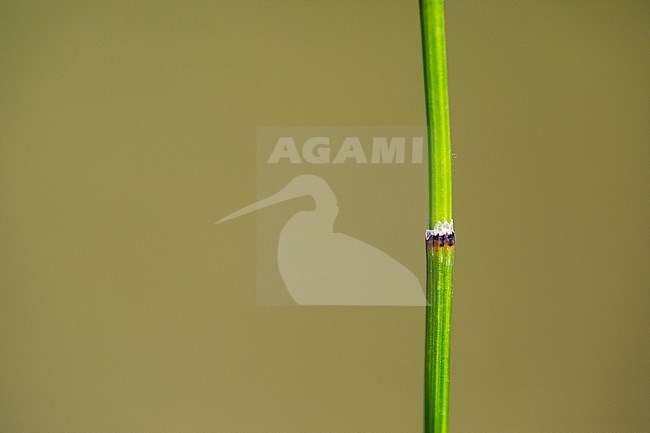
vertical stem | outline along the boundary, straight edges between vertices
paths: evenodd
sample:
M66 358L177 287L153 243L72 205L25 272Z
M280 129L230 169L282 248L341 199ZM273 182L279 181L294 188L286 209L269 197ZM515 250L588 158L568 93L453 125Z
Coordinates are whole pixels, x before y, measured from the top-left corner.
M425 394L424 433L447 433L449 421L450 342L450 333L453 281L454 249L453 245L444 245L432 235L426 242L427 249L427 294L425 344Z
M444 12L444 0L420 0L420 6L426 106L428 133L429 165L429 188L430 194L429 217L432 225L436 221L451 221L452 217L451 158L448 91L447 76L446 46Z
M450 336L455 234L453 230L452 210L451 157L444 12L444 0L420 0L420 7L428 136L429 198L429 229L426 233L427 287L425 360L425 400L424 433L447 433L449 421Z

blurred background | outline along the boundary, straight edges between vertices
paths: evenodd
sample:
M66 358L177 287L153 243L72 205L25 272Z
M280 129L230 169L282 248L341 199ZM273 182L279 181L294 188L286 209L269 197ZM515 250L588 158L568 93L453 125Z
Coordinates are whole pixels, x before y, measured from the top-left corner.
M0 408L0 432L389 433L422 431L424 309L416 307L261 307L256 304L256 224L242 219L217 231L213 221L256 200L256 132L259 125L424 125L425 113L417 1L1 1L0 5ZM447 21L457 243L452 353L451 429L455 432L508 433L638 433L650 431L648 220L650 2L642 1L573 0L569 1L447 1ZM426 218L426 197L413 196L414 210ZM350 219L341 221L341 232L365 223Z

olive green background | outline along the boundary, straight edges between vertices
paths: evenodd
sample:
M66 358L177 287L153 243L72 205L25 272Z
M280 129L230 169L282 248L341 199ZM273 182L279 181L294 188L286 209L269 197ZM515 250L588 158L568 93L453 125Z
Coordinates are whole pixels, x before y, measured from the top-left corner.
M417 308L257 307L254 217L217 230L212 222L256 199L256 130L259 125L423 125L424 109L417 1L25 1L0 1L0 431L4 433L204 433L397 433L421 431L424 310ZM638 433L650 431L648 212L650 3L646 1L455 1L447 1L449 75L455 170L455 216L458 240L453 326L451 426L454 432L535 433ZM376 195L377 207L390 214L391 206ZM349 221L343 231L365 221Z

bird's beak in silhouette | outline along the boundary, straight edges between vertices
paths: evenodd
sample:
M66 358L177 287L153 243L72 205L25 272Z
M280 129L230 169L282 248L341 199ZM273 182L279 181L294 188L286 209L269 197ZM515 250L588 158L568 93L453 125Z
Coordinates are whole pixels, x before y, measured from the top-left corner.
M285 188L273 195L243 208L224 217L214 224L218 224L261 209L302 195L304 194L296 194L289 192L289 188Z

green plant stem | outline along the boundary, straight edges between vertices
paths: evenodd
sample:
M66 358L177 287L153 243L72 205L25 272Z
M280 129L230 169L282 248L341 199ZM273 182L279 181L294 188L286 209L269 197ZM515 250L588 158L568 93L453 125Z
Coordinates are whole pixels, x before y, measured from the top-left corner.
M452 217L451 157L448 92L444 8L444 0L420 0L420 8L422 39L426 106L428 133L428 144L429 156L428 161L430 198L429 211L429 217L432 225L435 221L451 221Z
M433 229L436 222L452 222L451 156L445 34L444 7L444 0L420 0L420 5L428 137L429 193L429 229ZM426 338L425 349L425 398L424 429L425 433L447 433L449 422L450 335L452 296L453 288L454 242L448 243L432 237L426 241L427 275Z
M424 429L425 433L448 433L449 403L450 355L450 333L453 281L454 247L446 247L434 248L429 241L427 247L427 295L425 343L425 396Z

